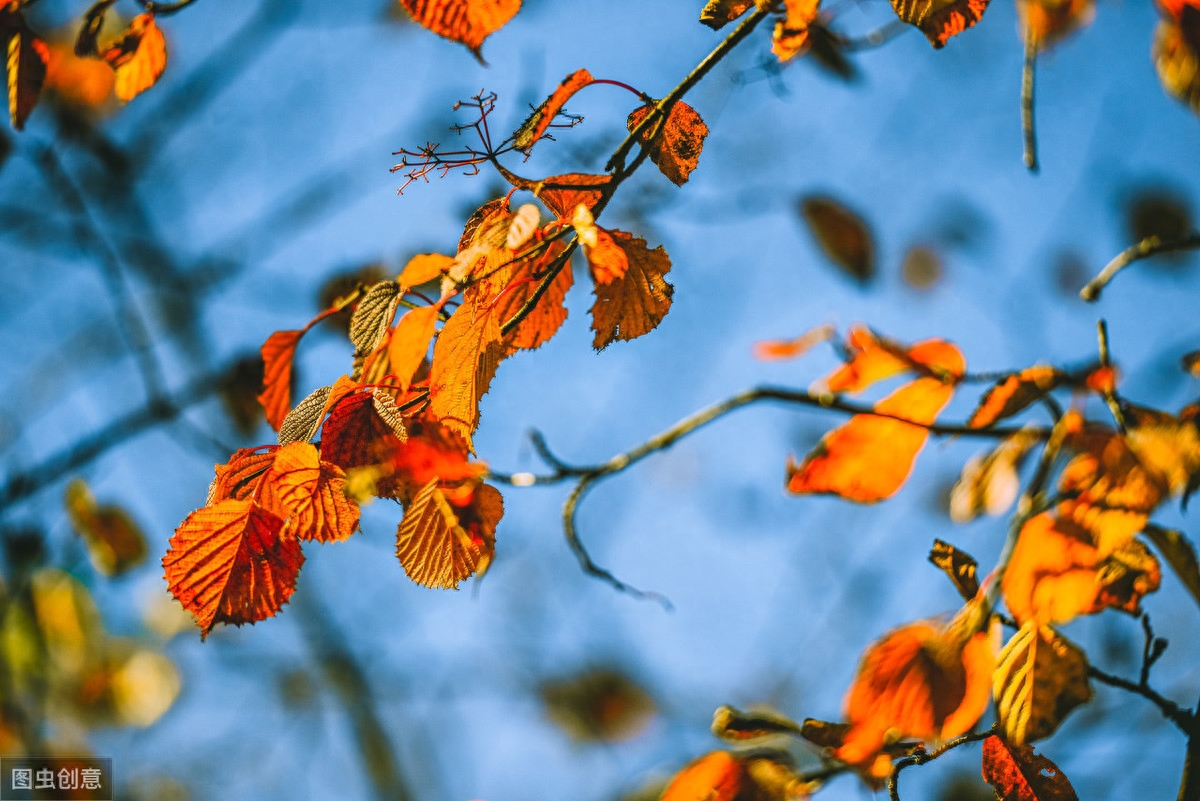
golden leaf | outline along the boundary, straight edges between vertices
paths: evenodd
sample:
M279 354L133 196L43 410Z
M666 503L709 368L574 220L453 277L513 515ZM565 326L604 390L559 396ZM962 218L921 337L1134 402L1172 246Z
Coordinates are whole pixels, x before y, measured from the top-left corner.
M1083 651L1049 627L1030 620L1009 641L1001 653L993 678L993 693L996 700L998 720L1008 743L1019 746L1050 736L1073 709L1091 700L1093 694L1087 677L1088 663Z
M628 260L628 270L623 276L606 284L597 284L594 289L596 300L590 310L593 318L592 328L596 333L592 346L599 351L617 340L630 340L641 336L656 328L670 309L673 287L663 277L672 269L669 258L661 246L650 251L644 240L615 229L611 234L616 244L625 254Z

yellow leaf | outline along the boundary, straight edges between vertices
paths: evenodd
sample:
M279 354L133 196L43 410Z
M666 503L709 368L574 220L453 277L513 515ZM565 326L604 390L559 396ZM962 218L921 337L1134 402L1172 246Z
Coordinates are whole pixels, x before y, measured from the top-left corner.
M993 692L997 706L997 716L1006 740L1013 745L1020 746L1050 736L1073 709L1090 701L1093 694L1087 677L1088 663L1083 651L1049 627L1029 620L1010 640L1001 653L993 678Z
M167 58L165 38L156 24L152 13L143 13L134 18L128 27L104 53L103 57L116 72L114 91L121 102L128 102L157 82L165 69Z
M444 426L470 441L471 436L479 424L479 402L486 392L504 353L500 327L493 309L487 308L472 296L466 298L439 333L434 349L434 356L430 374L430 413Z

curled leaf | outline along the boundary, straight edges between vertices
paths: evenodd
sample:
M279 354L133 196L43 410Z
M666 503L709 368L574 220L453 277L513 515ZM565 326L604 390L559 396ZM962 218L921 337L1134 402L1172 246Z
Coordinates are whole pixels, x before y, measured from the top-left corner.
M399 0L400 4L416 22L437 35L460 43L469 48L476 57L482 61L480 49L484 40L508 22L521 9L521 0Z
M769 737L781 734L802 736L802 729L800 725L783 715L772 710L757 710L750 712L742 712L730 706L721 706L715 711L711 726L713 734L728 741L739 742Z
M0 7L0 43L5 46L8 104L11 122L16 130L22 130L29 115L37 104L47 72L50 55L47 45L28 27L15 2L6 8Z
M944 571L953 583L965 601L969 601L975 597L979 589L976 560L968 554L941 540L936 540L928 558L930 562Z
M165 38L156 24L153 13L143 13L134 18L126 30L104 51L103 57L116 72L115 93L122 102L128 102L157 82L165 69L167 58Z
M764 361L783 360L797 358L802 356L818 344L832 339L836 333L835 326L827 323L809 330L795 339L789 340L773 340L754 343L754 357Z
M916 26L925 34L934 48L941 48L953 37L976 24L984 13L990 0L891 0L892 7L903 22Z
M718 30L739 17L756 4L754 0L708 0L700 16L699 21L714 30Z
M975 428L987 427L1001 420L1011 417L1038 401L1068 378L1066 374L1052 367L1039 365L1026 369L1002 379L987 392L968 421L969 426Z
M514 133L512 139L513 147L528 155L534 144L542 138L568 100L576 93L593 82L593 76L585 69L580 69L565 78L550 96L538 106Z

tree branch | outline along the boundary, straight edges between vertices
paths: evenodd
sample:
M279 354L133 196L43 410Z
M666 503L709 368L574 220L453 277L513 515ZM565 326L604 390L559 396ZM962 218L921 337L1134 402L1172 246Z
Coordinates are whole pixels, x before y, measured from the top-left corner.
M893 769L888 779L888 789L890 801L900 801L898 786L899 773L910 766L925 764L938 758L949 751L963 745L984 740L996 733L999 725L994 725L985 731L965 734L950 740L931 751L920 748L910 755L901 759L894 764Z
M1158 255L1200 249L1200 232L1195 232L1182 239L1164 241L1157 236L1151 236L1126 249L1106 265L1099 274L1080 290L1080 296L1084 301L1093 302L1099 299L1102 291L1120 271L1137 261Z

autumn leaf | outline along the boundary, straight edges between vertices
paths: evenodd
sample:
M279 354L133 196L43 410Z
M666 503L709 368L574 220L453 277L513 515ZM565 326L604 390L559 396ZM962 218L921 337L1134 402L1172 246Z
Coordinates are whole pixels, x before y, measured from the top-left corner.
M1145 595L1157 591L1161 584L1161 569L1157 559L1140 540L1134 539L1120 546L1097 566L1096 577L1098 589L1094 613L1106 608L1113 608L1135 615L1141 612L1140 601Z
M563 679L544 682L538 690L547 717L577 743L596 742L620 742L632 739L641 734L652 721L657 711L654 701L646 691L622 672L611 668L597 668Z
M439 487L437 479L433 479L418 491L407 507L397 532L396 554L410 579L423 586L440 589L457 589L459 582L485 569L490 562L494 548L494 530L504 510L500 493L485 483L476 489L466 507L454 507Z
M699 21L714 30L718 30L739 17L756 4L754 0L708 0L700 16Z
M291 390L293 363L296 349L300 339L307 329L273 332L261 348L264 365L263 392L257 397L263 407L268 424L274 429L278 431L281 427L291 406Z
M356 349L356 356L365 356L375 350L383 339L392 323L400 298L400 287L396 282L384 281L371 286L357 304L350 321L349 336Z
M288 412L279 428L278 443L282 446L295 441L308 442L314 437L319 429L327 408L332 386L323 386L315 390Z
M809 29L817 17L820 0L785 0L785 16L777 21L773 32L772 43L772 52L780 62L785 62L808 49L809 41Z
M504 352L500 328L494 309L486 308L476 297L465 299L443 327L436 340L430 379L430 412L441 424L469 441L479 422L479 406L482 396L486 393Z
M583 248L593 280L598 285L609 284L624 277L629 268L629 259L624 249L618 245L612 234L607 230L597 226L593 229L594 244L583 243Z
M594 78L586 69L580 69L565 78L550 96L538 106L514 133L512 139L512 147L528 155L534 144L542 138L568 100L576 93L593 82Z
M1023 526L1002 578L1001 587L1009 611L1019 623L1033 622L1040 625L1066 622L1093 609L1099 590L1096 570L1103 557L1093 545L1088 531L1069 519L1057 518L1047 511L1031 518Z
M660 801L736 801L740 796L745 778L743 764L727 751L713 751L689 763L674 776L660 797Z
M90 57L95 58L99 57L98 39L103 27L106 13L117 0L97 0L85 13L73 48L76 55L81 58Z
M993 694L996 700L998 721L1008 743L1018 746L1049 737L1073 709L1092 700L1092 690L1088 681L1088 661L1083 651L1049 627L1041 626L1032 620L1025 623L1011 639L1001 652L993 678Z
M61 100L79 109L97 110L113 96L114 73L104 62L91 58L84 58L76 55L69 44L51 41L48 45L48 59L43 91L51 92Z
M855 325L850 328L844 348L850 360L829 375L813 383L809 390L814 394L861 392L878 382L907 371L947 380L960 376L965 368L962 364L961 354L956 347L942 339L928 339L909 346L879 336L865 326Z
M892 7L903 22L916 26L924 33L935 48L942 48L950 38L975 25L984 13L990 0L891 0Z
M1146 527L1144 534L1168 563L1186 589L1196 602L1200 605L1200 562L1197 558L1196 550L1188 538L1178 531L1151 525Z
M413 20L435 34L465 45L482 62L481 48L483 41L509 21L521 9L521 0L399 0L401 6L412 16Z
M370 388L360 388L342 396L330 409L329 416L323 427L320 445L321 458L347 471L362 467L378 468L382 471L375 492L381 497L392 497L403 490L391 477L391 461L407 434L392 397L384 390L377 391Z
M1033 43L1040 52L1056 44L1080 28L1090 24L1095 15L1095 0L1017 0L1018 25L1024 39Z
M451 282L456 285L467 283L476 275L487 275L512 262L515 253L506 246L509 230L515 216L511 211L505 198L499 198L484 204L468 220L461 235L454 264L447 273L442 293L446 294L446 283Z
M713 734L722 739L733 742L741 742L766 738L782 734L793 735L802 735L802 729L800 725L780 713L766 709L743 712L730 706L721 706L715 711L711 726Z
M167 58L165 38L156 24L153 13L144 13L134 17L127 29L103 52L103 57L115 71L116 76L114 89L117 96L122 102L128 102L157 82L165 69Z
M412 288L440 278L453 266L454 258L437 253L417 254L408 262L396 280L402 289Z
M434 334L439 312L438 307L421 307L407 312L400 320L391 336L388 346L388 356L392 373L398 379L402 391L406 391L427 353Z
M968 426L975 428L986 427L1017 414L1044 397L1068 378L1067 374L1048 366L1038 365L1026 369L1000 380L986 393L968 421Z
M976 560L968 554L941 540L936 540L928 558L931 563L943 570L953 583L965 601L969 601L975 597L979 589Z
M600 201L611 180L611 176L606 174L595 175L574 173L549 177L540 182L533 192L558 218L570 219L578 206L582 204L590 210Z
M670 309L673 287L663 278L671 269L670 259L660 246L650 251L644 240L614 229L611 234L618 247L624 252L628 260L628 270L625 275L606 284L597 284L594 289L596 300L590 310L593 318L592 328L596 333L592 346L598 351L619 340L627 341L641 336L656 328Z
M800 213L820 249L831 262L849 276L862 284L869 282L875 274L875 245L868 225L860 216L835 199L825 196L807 196L800 201Z
M0 40L5 46L8 101L10 118L15 129L22 130L29 115L37 103L45 79L49 57L49 50L45 42L38 38L28 26L16 3L12 3L0 8Z
M827 323L809 330L795 339L789 340L771 340L755 343L753 352L757 359L765 361L784 360L798 358L804 355L816 345L831 339L836 335L836 327Z
M1187 104L1195 113L1200 114L1200 42L1189 41L1189 37L1185 34L1185 20L1164 19L1157 25L1152 51L1154 64L1164 89L1170 94ZM1181 17L1186 16L1193 30L1200 30L1200 9L1185 5L1181 10Z
M252 500L230 500L196 510L177 529L162 561L169 590L194 617L204 639L217 621L239 625L256 622L275 615L292 595L297 577L304 560L298 540L281 536L285 520Z
M974 456L965 464L959 479L951 490L949 508L950 518L957 523L969 522L982 514L997 516L1006 512L1017 498L1020 486L1018 470L1027 453L1039 440L1036 431L1024 430L1002 440L991 452Z
M493 313L501 324L514 318L533 298L544 278L544 272L557 268L556 274L532 310L504 337L505 357L519 349L530 350L538 348L552 337L567 319L568 313L564 299L573 282L573 273L569 264L557 264L568 246L561 239L548 243L544 252L539 255L517 261L506 285L491 302Z
M262 479L273 464L278 446L268 445L236 451L225 464L215 465L215 476L209 487L206 505L211 506L226 499L245 500L253 495Z
M984 740L982 751L982 777L994 788L997 798L1006 801L1077 801L1077 795L1067 778L1056 765L1043 755L1036 754L1030 745L1013 746L994 734Z
M286 533L301 540L314 540L325 542L345 540L353 534L358 525L360 511L357 504L347 498L345 493L346 479L344 471L333 463L322 460L316 447L307 442L294 442L279 448L265 481L270 485L272 496L287 513Z
M99 572L107 576L120 575L143 562L147 554L147 545L144 535L128 513L119 507L108 505L98 505L86 483L80 479L75 479L68 484L65 494L65 507L73 528L85 541L93 564Z
M874 503L892 497L906 481L916 458L928 436L927 428L951 399L955 387L933 378L921 378L900 388L874 406L875 411L882 415L897 416L855 415L845 424L827 434L818 446L798 465L789 461L787 472L789 492L799 494L832 494L861 503Z
M865 651L845 702L845 716L850 728L833 756L874 776L886 743L905 738L938 743L970 730L986 710L1000 627L980 604L968 603L950 622L943 625L924 620L895 629Z
M636 132L643 147L648 148L650 157L664 175L676 185L681 186L686 183L691 172L697 167L704 141L709 131L708 127L692 107L681 101L673 103L664 123L655 121L643 126L644 121L651 115L659 115L658 101L650 101L631 112L627 120L627 128L632 133Z

